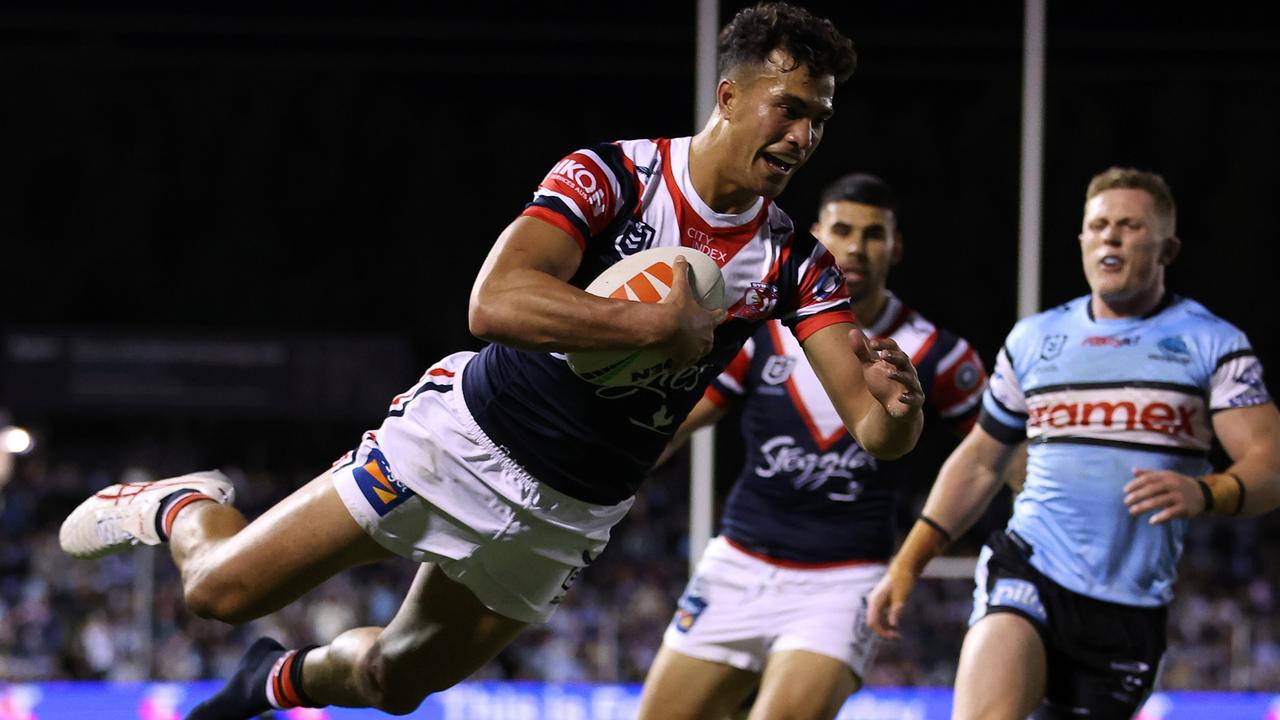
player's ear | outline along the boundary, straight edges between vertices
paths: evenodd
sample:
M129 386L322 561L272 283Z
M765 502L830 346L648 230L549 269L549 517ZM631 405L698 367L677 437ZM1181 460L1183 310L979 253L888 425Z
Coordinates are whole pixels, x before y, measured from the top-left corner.
M894 234L894 243L891 255L891 266L899 264L902 261L904 253L904 237L902 232L895 229Z
M1175 235L1170 235L1165 241L1159 259L1161 264L1166 266L1171 264L1177 257L1180 252L1181 246L1181 239Z
M722 77L717 87L717 109L722 117L729 119L736 104L739 88L734 80Z

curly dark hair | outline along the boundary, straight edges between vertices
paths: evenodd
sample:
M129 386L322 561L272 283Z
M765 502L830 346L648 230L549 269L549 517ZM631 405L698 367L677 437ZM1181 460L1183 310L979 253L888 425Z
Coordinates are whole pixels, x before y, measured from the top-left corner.
M719 57L717 70L723 78L738 66L749 63L763 63L773 50L783 50L797 62L795 67L806 66L815 75L832 75L841 83L853 73L856 63L856 55L852 41L840 33L830 20L816 16L807 10L782 2L762 2L739 11L720 33L718 45Z

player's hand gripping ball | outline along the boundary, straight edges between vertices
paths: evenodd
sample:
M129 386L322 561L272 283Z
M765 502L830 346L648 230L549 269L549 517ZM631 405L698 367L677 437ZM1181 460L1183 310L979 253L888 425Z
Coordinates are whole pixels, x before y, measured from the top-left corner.
M710 257L692 248L680 247L660 247L646 250L622 259L602 272L585 290L596 296L643 302L658 303L667 297L675 283L673 264L677 257L683 257L689 264L689 281L700 306L708 310L721 309L724 304L724 281L719 267ZM670 359L661 349L573 352L566 355L569 366L576 374L591 383L604 386L628 385L663 369Z

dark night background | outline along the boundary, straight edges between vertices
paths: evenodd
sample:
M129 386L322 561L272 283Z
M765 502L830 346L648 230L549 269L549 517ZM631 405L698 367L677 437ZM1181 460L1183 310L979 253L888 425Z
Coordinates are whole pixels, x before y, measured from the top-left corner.
M0 405L43 433L48 451L111 452L140 433L165 440L178 436L197 453L324 465L380 419L387 400L441 354L477 346L464 321L470 283L493 240L521 208L544 173L567 151L604 139L688 135L693 129L694 3L553 3L379 4L357 10L331 5L253 7L151 3L0 6L0 332L102 337L135 334L192 340L238 338L296 341L291 357L324 351L347 360L345 372L319 371L275 400L284 406L309 393L343 397L290 415L228 406L206 412L152 403L97 405L67 401L57 372L33 378L16 370L11 346L0 372ZM1280 81L1280 22L1245 3L1226 2L1179 15L1156 3L1049 3L1043 301L1046 307L1086 292L1076 245L1084 188L1091 175L1115 163L1161 171L1175 190L1184 249L1170 283L1246 330L1266 365L1280 364L1280 334L1272 323ZM804 3L834 20L857 44L860 68L836 96L837 113L819 151L779 201L803 229L812 221L819 188L839 174L860 169L885 176L901 195L908 254L889 284L927 316L969 338L989 364L1015 318L1022 14L1021 3ZM269 445L244 442L245 435L273 437ZM725 1L722 21L743 4Z
M316 619L336 607L361 615L345 625L386 623L413 568L393 562L347 573L271 618L233 630L186 614L172 563L156 565L154 653L121 647L107 668L81 658L88 621L105 606L119 638L131 627L119 564L93 576L55 551L54 529L89 489L143 474L173 475L220 465L238 479L237 505L252 517L350 449L430 363L449 352L480 347L465 325L469 285L492 243L555 161L580 146L615 139L687 135L694 131L694 2L524 2L418 3L0 2L0 429L10 420L34 429L40 445L0 487L0 666L28 677L224 677L254 634L289 633L296 645L330 640ZM1244 329L1280 386L1280 331L1276 326L1277 188L1280 142L1280 23L1262 3L1228 0L1173 12L1174 2L1049 1L1044 162L1043 307L1086 293L1076 237L1088 178L1113 164L1162 172L1175 190L1184 249L1169 283ZM854 38L860 67L835 98L837 112L816 155L779 200L802 228L810 227L819 190L836 176L859 169L886 177L900 196L907 255L889 285L928 317L971 340L989 366L1016 317L1022 58L1022 2L802 1ZM578 585L553 626L529 630L498 659L485 677L547 679L557 657L597 680L640 680L686 577L685 489L672 462L644 487L603 558ZM1254 520L1193 523L1172 616L1168 688L1275 690L1280 652L1280 527L1274 515ZM972 584L963 579L930 583L904 623L920 634L881 652L870 685L950 685ZM908 520L951 442L927 427L898 516ZM725 493L742 458L734 427L719 432L719 491ZM954 552L965 555L1009 510L998 501ZM746 2L723 0L722 23Z

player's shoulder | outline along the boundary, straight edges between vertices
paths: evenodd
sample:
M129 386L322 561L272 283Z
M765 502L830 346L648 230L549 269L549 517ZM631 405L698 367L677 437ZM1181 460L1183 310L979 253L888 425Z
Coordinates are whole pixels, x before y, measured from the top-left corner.
M618 140L607 144L613 149L608 152L615 152L632 163L644 176L653 172L661 163L663 154L661 149L670 141L664 138L638 139Z
M1247 336L1240 328L1207 309L1202 303L1188 298L1178 297L1162 314L1166 316L1159 327L1157 345L1161 357L1170 357L1184 362L1194 358L1206 376L1213 373L1224 363L1235 357L1253 355L1254 351Z
M1166 311L1172 321L1180 325L1185 325L1198 331L1212 333L1221 336L1235 336L1241 334L1240 329L1232 323L1209 310L1205 305L1191 298L1175 296Z
M909 330L919 334L930 335L945 331L912 306L899 299L895 294L889 293L882 321L887 321L892 324L888 331L893 334Z
M660 171L662 156L661 147L667 140L659 139L642 139L603 141L581 146L566 155L557 165L555 170L564 173L566 168L573 169L579 164L587 163L588 169L606 173L616 181L631 179L643 180Z
M1010 334L1020 336L1029 335L1042 331L1069 327L1080 324L1088 315L1088 306L1091 296L1084 295L1021 319L1015 323L1014 327Z
M1037 354L1043 357L1049 357L1057 354L1065 343L1068 336L1079 331L1081 324L1087 320L1087 305L1091 296L1085 295L1021 319L1016 322L1006 338L1003 348L1015 364L1024 357Z
M599 142L581 147L566 157L566 160L585 158L589 160L600 169L606 171L618 181L625 181L637 175L636 168L641 165L647 166L650 158L658 154L645 146L653 146L653 141L643 140Z
M891 338L906 352L915 359L920 350L937 343L938 335L937 326L903 301L894 293L890 291L886 293L886 302L877 319L865 329L868 335Z
M982 376L981 362L972 346L964 337L934 322L917 310L905 304L891 293L885 315L895 311L898 317L889 321L892 325L889 334L902 349L910 354L918 365L923 366L932 363L935 373L947 373L952 369L963 364L975 365L973 370L962 373L966 377L972 375L977 378Z
M774 202L765 199L763 211L764 215L763 232L757 233L757 237L779 248L789 244L793 251L805 256L811 254L820 243L809 233L796 233L794 223L790 216Z

